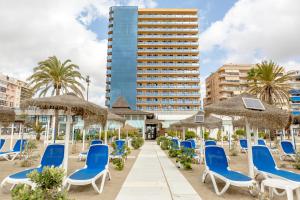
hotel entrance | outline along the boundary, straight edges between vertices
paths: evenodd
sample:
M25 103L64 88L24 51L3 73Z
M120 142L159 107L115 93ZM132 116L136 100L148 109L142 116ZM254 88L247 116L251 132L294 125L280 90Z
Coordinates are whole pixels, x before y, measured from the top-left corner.
M154 140L156 139L157 131L156 125L146 125L145 139L148 140Z

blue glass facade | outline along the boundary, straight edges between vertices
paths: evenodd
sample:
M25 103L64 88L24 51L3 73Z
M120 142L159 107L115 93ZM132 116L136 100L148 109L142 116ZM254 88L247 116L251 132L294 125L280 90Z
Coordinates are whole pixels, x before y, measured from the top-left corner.
M137 55L137 49L138 7L128 6L124 6L120 7L111 7L112 23L111 59L111 66L110 95L109 106L111 106L119 96L123 96L126 100L132 109L136 109L136 77Z

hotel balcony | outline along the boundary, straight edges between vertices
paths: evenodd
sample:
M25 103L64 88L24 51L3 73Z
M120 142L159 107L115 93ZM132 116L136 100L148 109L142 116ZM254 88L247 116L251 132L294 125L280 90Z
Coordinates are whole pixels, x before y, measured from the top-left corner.
M199 74L199 71L197 70L137 70L137 74Z
M200 78L183 78L179 77L173 78L144 78L138 77L137 80L137 82L143 82L141 81L149 82L153 82L151 81L158 82L199 82L200 80Z
M154 49L151 49L147 48L149 49L138 49L138 52L162 52L160 53L167 52L173 52L177 53L184 52L182 53L189 52L199 53L199 49L177 49L179 48L175 49L177 48L167 49L161 49L163 48L159 49L158 48Z
M158 105L167 104L174 104L172 105L177 104L182 105L191 104L198 105L200 104L200 100L198 101L187 101L189 100L181 101L177 100L179 101L172 100L174 101L169 100L171 101L155 101L139 100L135 101L138 103L136 104L154 104Z
M181 18L189 18L196 19L199 17L196 15L157 15L159 14L155 15L144 15L140 14L139 13L138 18L144 18L142 19L147 18L172 18L176 19Z
M109 91L111 89L109 84L106 84L106 91Z
M199 35L197 34L195 35L138 35L138 38L159 38L157 39L164 38L181 38L194 39L198 39L199 37Z
M138 59L145 60L199 60L199 57L197 56L138 56L137 60ZM111 60L111 56L110 56L108 56L108 61L110 57Z
M198 33L198 28L138 28L138 32L160 32L164 33L169 32L176 32L180 33L185 32Z
M112 63L111 62L107 62L107 68L111 68L112 67Z
M199 43L197 42L138 42L138 46L197 46L198 48ZM107 43L110 45L110 42Z
M138 63L137 65L138 67L147 66L162 66L169 67L173 66L177 67L178 65L178 67L183 66L192 66L199 67L199 63Z
M194 89L198 90L200 89L200 85L147 85L139 86L138 84L137 89Z
M300 116L300 111L293 111L290 113L294 116Z
M160 93L144 92L139 92L138 91L137 96L143 97L141 96L152 97L175 97L179 96L190 97L200 97L200 93L195 92L193 93L184 93L180 92L170 93Z
M156 22L150 21L140 21L139 20L138 25L198 25L198 22L197 21L191 22L187 21L189 22L173 21L175 22L165 21L154 21Z
M111 77L106 77L106 83L110 83L111 81Z

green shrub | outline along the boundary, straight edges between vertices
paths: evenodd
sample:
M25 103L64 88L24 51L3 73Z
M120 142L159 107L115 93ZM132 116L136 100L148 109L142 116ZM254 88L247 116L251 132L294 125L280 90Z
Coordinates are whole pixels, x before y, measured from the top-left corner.
M122 158L114 158L112 161L113 164L115 168L116 169L120 171L124 169L124 159Z
M239 129L235 131L235 134L240 137L242 136L246 136L245 130L241 129Z
M223 136L223 141L228 141L228 136Z
M239 151L238 150L237 146L237 142L233 142L230 151L229 149L230 156L238 156Z
M196 138L196 133L193 131L186 131L185 136L185 140Z
M180 163L181 166L185 169L192 169L192 162L194 161L193 158L193 157L195 153L194 149L186 148L181 148L178 153L177 160L176 158L176 163Z
M171 158L178 157L180 154L180 150L172 149L170 149L168 153L169 157L173 157Z
M176 137L177 135L176 131L170 130L168 130L167 133L168 136L172 137Z
M162 150L168 150L169 149L171 145L171 141L168 139L164 139L163 141L162 139L161 145L160 145Z
M144 139L141 137L136 137L132 138L131 144L134 149L139 149L144 143Z
M157 145L160 145L162 141L168 139L164 136L160 136L156 138Z
M217 141L221 141L222 138L221 131L218 131L217 134Z
M37 143L35 140L29 140L27 143L23 153L24 153L25 157L24 156L24 160L21 161L20 164L21 167L29 167L33 164L34 160L35 160L40 156L34 156L32 155L34 151L34 150L38 148Z
M259 132L258 135L259 139L260 138L266 139L266 135L265 132Z
M210 136L210 132L204 132L204 139L207 140L208 140L209 136Z
M300 170L300 153L296 153L295 159L295 163L293 165L294 168Z
M232 137L232 138L234 141L238 141L239 138L237 134L233 134Z
M36 170L32 172L28 175L28 178L37 186L33 189L26 185L22 184L17 185L12 191L11 195L13 200L48 200L66 200L67 198L67 194L63 191L59 190L62 186L64 175L64 170L60 168L53 168L45 167L41 173L38 173Z

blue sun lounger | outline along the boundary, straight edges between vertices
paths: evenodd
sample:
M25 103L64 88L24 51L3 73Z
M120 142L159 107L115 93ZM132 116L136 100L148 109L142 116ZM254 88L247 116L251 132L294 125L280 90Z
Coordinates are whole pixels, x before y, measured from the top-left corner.
M87 157L87 153L89 152L83 152L79 153L79 156L78 157L80 161L86 158ZM101 144L103 144L103 141L101 140L92 140L90 145Z
M239 140L241 149L242 152L247 152L248 148L248 146L247 139L241 139Z
M171 141L171 149L178 150L180 150L180 143L178 138L172 138Z
M263 139L258 139L257 144L260 145L265 146L269 148L271 151L278 154L279 152L277 148L273 147L269 147L267 145L265 140Z
M41 173L44 167L61 167L64 159L64 145L60 144L51 144L49 145L48 145L43 155L39 166L35 168L28 169L8 176L2 181L1 186L2 187L7 183L13 184L13 186L20 183L27 184L32 186L32 182L27 178L27 175L33 171L36 170Z
M206 177L209 175L213 184L214 189L217 195L221 195L227 191L230 186L231 185L239 187L247 187L249 188L255 185L255 181L253 180L249 177L239 172L231 170L229 167L227 159L225 152L223 148L218 146L206 146L205 149L205 162L206 168L203 174L202 181L204 183L205 183ZM221 180L225 182L225 185L220 192L218 188L215 178L221 179Z
M0 139L0 153L1 151L1 150L5 143L5 139Z
M296 153L294 146L292 142L287 140L282 141L280 142L283 154L283 155L280 156L280 159L283 160L287 158L288 157L289 157L293 160L295 161L295 157Z
M6 158L4 159L9 160L10 157L12 157L11 160L13 160L21 153L21 149L23 152L27 143L27 140L24 140L18 139L15 144L12 150L5 152L0 152L0 158Z
M117 158L122 158L124 155L126 151L125 146L126 141L124 140L117 140L115 141L116 147L115 151L110 154L110 158L112 159Z
M254 145L256 146L252 146L252 157L254 166L254 170L257 175L260 174L264 176L264 178L277 178L285 180L291 182L300 186L300 174L292 172L287 170L283 170L278 168L272 155L269 149L265 146L259 145Z
M205 146L213 145L217 145L216 141L212 140L206 140L205 142Z
M110 180L111 179L108 167L109 161L109 149L107 145L103 144L98 144L90 146L87 157L85 167L77 170L70 175L66 180L65 182L65 186L67 186L67 190L69 190L71 185L83 185L92 184L93 188L99 193L102 193L107 173ZM96 180L101 177L102 175L102 180L100 188L98 188L96 184Z
M191 141L185 140L187 141L181 141L180 143L180 147L183 148L183 154L184 152L185 154L185 149L189 150L187 149L193 149L194 151L193 145ZM195 153L192 155L191 156L195 159L196 159L199 164L200 162L200 156ZM186 151L187 154L189 152L187 151Z

